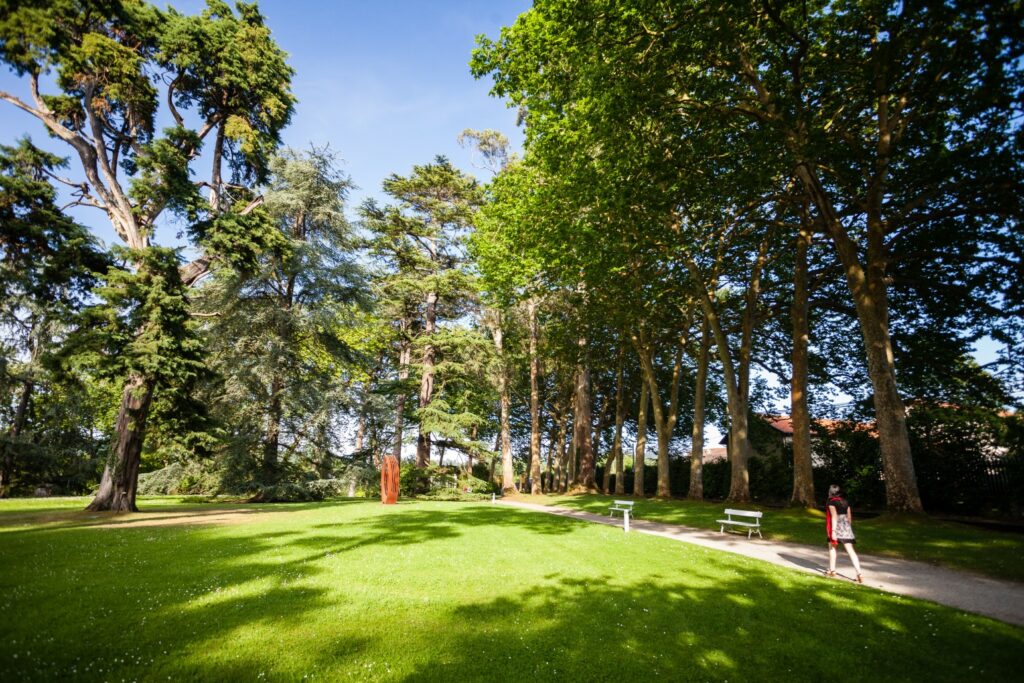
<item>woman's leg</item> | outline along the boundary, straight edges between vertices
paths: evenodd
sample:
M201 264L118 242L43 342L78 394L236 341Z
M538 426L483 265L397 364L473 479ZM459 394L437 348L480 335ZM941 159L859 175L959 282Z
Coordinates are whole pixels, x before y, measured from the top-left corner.
M843 543L844 547L850 558L857 574L860 575L861 573L861 568L857 554L854 548L853 544Z
M836 547L830 543L829 546L829 574L834 573L836 568L837 552Z

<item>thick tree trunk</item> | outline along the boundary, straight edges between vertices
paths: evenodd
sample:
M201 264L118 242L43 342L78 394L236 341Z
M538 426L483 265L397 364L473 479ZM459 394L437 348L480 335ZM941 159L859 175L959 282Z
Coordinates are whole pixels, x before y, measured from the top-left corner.
M881 220L876 211L869 211L867 265L862 264L858 248L844 228L830 198L821 184L813 167L808 162L797 166L797 174L809 199L817 209L844 268L849 289L853 297L865 346L869 377L872 384L879 440L885 480L887 507L892 512L922 512L906 424L906 411L898 391L891 338L889 333L885 254Z
M146 423L153 393L153 383L139 375L131 375L126 382L115 428L115 440L96 495L86 510L124 512L137 511L136 502L137 482Z
M638 409L637 432L637 438L634 451L634 480L633 495L639 497L644 496L644 472L647 437L647 412L649 400L649 390L646 382L642 382Z
M530 463L531 493L535 495L542 492L541 469L541 432L539 379L541 370L538 346L539 342L539 326L537 314L537 300L532 296L527 302L529 333L530 374L530 410L531 426L530 449Z
M703 459L704 441L705 399L711 340L711 333L706 317L701 326L701 340L697 360L697 371L694 392L694 418L691 436L690 483L687 497L694 500L703 500Z
M810 427L810 419L808 410L807 391L809 328L808 315L809 308L808 275L808 251L812 238L810 227L805 221L797 238L794 275L794 298L791 311L793 335L791 389L791 416L793 431L792 441L794 478L791 504L809 508L815 506Z
M596 491L594 453L591 438L592 421L591 409L590 372L584 358L586 351L586 340L582 336L578 341L578 352L580 356L575 375L575 414L574 418L576 453L579 463L573 482L574 490L590 492Z

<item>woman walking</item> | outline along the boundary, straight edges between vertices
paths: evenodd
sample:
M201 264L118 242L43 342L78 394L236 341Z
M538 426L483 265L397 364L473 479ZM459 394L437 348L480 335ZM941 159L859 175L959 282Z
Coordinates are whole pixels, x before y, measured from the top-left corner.
M852 510L844 497L839 486L833 484L829 489L826 507L826 526L829 545L829 568L825 576L832 578L836 577L837 546L841 542L849 556L856 572L856 579L857 583L864 583L858 556L854 548L855 538L852 526Z

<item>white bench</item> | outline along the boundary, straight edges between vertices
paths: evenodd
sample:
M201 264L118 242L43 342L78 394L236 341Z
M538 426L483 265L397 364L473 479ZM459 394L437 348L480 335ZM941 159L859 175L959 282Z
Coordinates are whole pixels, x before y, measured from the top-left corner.
M760 520L763 515L761 511L750 511L731 509L725 509L726 519L715 520L721 525L720 533L724 533L726 526L738 526L747 528L748 540L756 530L760 538L762 538ZM745 518L752 521L745 521L742 519L733 519L733 517Z
M632 515L633 511L634 501L622 500L615 500L609 511L609 517L614 517L614 512L622 512L624 517L628 515Z
M614 513L617 511L623 513L623 521L624 531L629 532L630 518L633 512L634 501L624 500L614 500L612 505L609 510L609 517L614 517Z

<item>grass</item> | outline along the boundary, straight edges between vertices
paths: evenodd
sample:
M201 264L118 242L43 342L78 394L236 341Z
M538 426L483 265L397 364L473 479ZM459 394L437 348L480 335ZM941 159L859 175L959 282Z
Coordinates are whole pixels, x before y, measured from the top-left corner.
M903 558L1015 581L1024 581L1024 534L984 529L965 524L936 520L925 516L885 515L859 520L854 509L854 528L859 552ZM636 519L678 524L697 528L719 530L715 520L722 518L726 506L765 511L762 532L765 538L825 547L825 530L824 513L816 510L763 508L756 505L731 505L680 500L636 499ZM595 495L520 496L515 499L546 505L555 505L607 515L612 499L633 497Z
M387 507L368 501L266 506L193 503L143 500L145 514L112 516L68 511L68 506L0 501L0 680L411 680L765 680L818 681L833 677L856 681L1014 679L1024 663L1024 629L931 604L810 576L746 558L599 525L486 504L407 502ZM234 515L239 519L219 525L183 524L180 515Z

